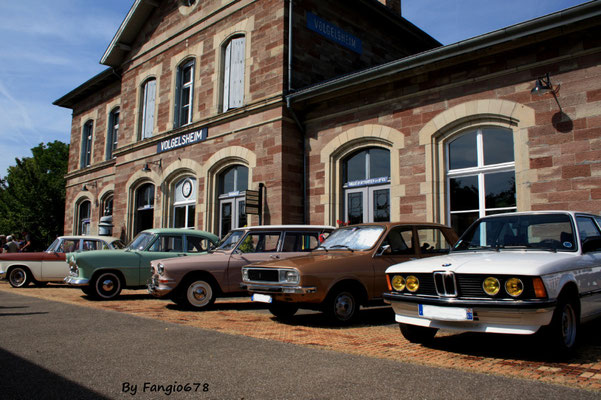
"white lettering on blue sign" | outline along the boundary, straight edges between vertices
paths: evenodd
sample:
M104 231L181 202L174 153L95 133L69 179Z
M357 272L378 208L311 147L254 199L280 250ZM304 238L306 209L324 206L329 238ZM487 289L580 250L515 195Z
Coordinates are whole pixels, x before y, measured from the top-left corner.
M311 30L359 54L362 54L362 43L360 39L354 36L349 33L309 12L307 12L307 27Z
M207 136L207 127L195 131L182 134L162 141L157 144L157 153L159 153L171 150L188 145L206 140Z
M372 185L389 183L391 178L387 177L378 177L380 178L375 178L363 180L358 180L349 182L344 186L347 187L355 187Z

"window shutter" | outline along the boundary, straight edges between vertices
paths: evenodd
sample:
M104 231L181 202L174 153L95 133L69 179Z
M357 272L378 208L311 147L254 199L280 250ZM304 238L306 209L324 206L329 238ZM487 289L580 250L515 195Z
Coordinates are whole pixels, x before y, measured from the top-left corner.
M244 94L244 78L245 56L245 38L243 37L232 39L231 71L230 78L230 108L237 108L242 107Z
M174 118L174 128L180 127L180 116L181 112L180 108L182 103L181 104L182 88L182 67L180 66L177 70L176 82L175 93Z
M224 71L224 75L223 98L223 112L226 112L229 108L229 102L230 80L230 65L232 45L232 41L229 42L225 50Z
M144 124L144 129L142 137L143 139L148 138L152 136L154 122L156 83L154 79L147 82L146 89L145 109Z

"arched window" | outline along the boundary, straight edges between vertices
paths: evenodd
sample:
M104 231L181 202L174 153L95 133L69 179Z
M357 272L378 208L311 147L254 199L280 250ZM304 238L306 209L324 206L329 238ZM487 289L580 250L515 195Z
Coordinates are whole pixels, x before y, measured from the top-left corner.
M144 230L153 228L154 222L154 200L155 186L149 182L141 186L136 190L135 195L134 235Z
M152 78L145 81L142 88L141 111L140 137L142 140L148 138L152 137L154 126L155 103L156 93L156 79Z
M174 127L177 128L189 124L192 120L192 109L194 85L195 63L193 58L182 63L177 69L176 84L175 107L175 112Z
M342 165L345 218L345 222L349 222L352 224L368 222L379 222L390 221L390 150L374 147L373 148L363 149L353 153L343 160Z
M245 192L248 188L248 168L241 165L235 165L224 170L218 177L219 218L219 235L223 236L232 229L246 226L247 220L245 209Z
M111 194L104 196L101 202L101 216L112 216L113 214L113 196L114 195Z
M77 216L78 225L77 226L77 235L90 235L91 206L91 202L86 200L82 202L78 205Z
M485 127L466 132L448 142L446 147L447 155L447 184L448 202L451 225L460 235L477 218L493 214L516 211L516 191L513 132L509 129L497 127Z
M244 102L245 60L245 36L237 36L228 41L224 48L223 103L223 112L236 108L242 107Z
M82 135L81 150L80 165L81 169L91 165L92 140L93 138L93 121L89 119L84 125Z
M197 191L196 179L189 176L178 181L175 185L173 196L173 214L172 226L176 228L194 228L195 224L195 210Z
M109 116L108 130L107 134L106 153L106 160L109 160L113 158L113 152L117 147L118 141L119 123L120 109L121 108L117 107L112 110Z

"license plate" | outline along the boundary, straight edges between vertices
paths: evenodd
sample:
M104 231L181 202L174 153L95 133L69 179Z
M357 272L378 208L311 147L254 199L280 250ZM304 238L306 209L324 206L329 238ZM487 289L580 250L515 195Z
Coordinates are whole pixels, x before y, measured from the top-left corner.
M268 295L260 294L254 294L251 296L251 300L256 302L271 303L272 303L272 297Z
M435 319L439 320L456 321L473 321L473 308L443 307L428 305L418 304L418 311L419 315L425 318Z

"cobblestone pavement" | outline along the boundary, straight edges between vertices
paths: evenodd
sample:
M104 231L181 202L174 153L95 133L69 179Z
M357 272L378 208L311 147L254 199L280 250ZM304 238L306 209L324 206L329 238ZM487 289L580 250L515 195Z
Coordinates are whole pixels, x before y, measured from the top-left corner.
M40 288L31 287L13 290L6 282L0 282L0 291L101 309L111 310L154 319L232 334L278 341L328 350L439 367L539 381L601 392L601 320L582 326L581 345L575 357L567 362L554 361L550 350L546 353L535 337L525 336L439 332L433 344L425 346L410 343L404 339L400 333L391 309L386 307L362 310L358 321L350 327L338 327L328 322L321 313L301 312L286 322L275 320L263 305L250 302L248 298L236 298L218 299L211 310L200 312L182 310L168 300L154 299L142 290L124 290L117 301L92 301L78 289L53 284Z

